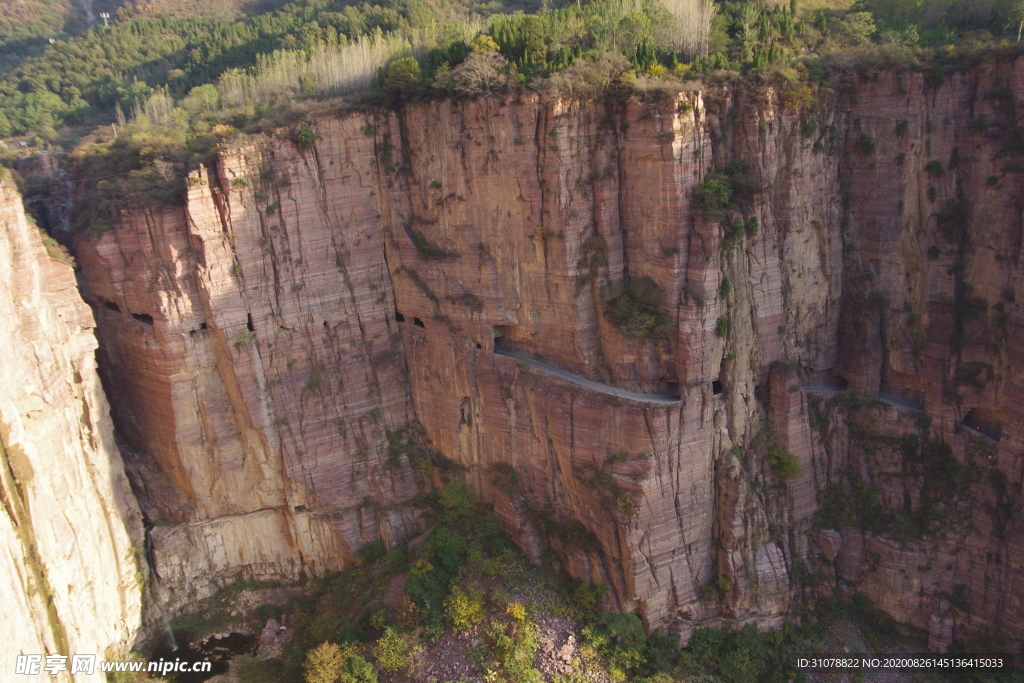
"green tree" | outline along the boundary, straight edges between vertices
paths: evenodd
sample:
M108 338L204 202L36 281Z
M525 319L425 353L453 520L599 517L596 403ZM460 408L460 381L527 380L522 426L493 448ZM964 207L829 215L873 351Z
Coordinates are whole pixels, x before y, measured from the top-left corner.
M353 653L348 656L342 670L340 678L340 683L378 683L378 675L377 671L372 664L363 657Z
M181 106L188 111L192 112L209 111L213 110L219 105L220 97L218 90L213 84L206 84L193 88L185 98L181 101Z
M344 657L340 647L333 643L325 642L308 652L303 665L305 683L336 683L340 675L344 661Z
M470 44L470 47L473 52L482 53L494 52L499 50L499 47L492 37L486 34L481 34L474 39Z
M388 65L382 87L385 93L395 100L400 101L408 99L416 92L422 77L422 72L418 62L413 58L410 57L396 60Z
M408 669L412 652L410 645L402 635L392 627L387 627L385 632L377 642L374 649L374 653L381 668L387 671L396 672Z
M455 629L461 631L468 630L478 623L483 618L484 610L484 603L482 597L478 594L468 594L455 586L444 602L445 608L445 616Z
M628 280L620 292L606 304L606 315L627 339L634 340L665 337L672 329L664 310L664 292L651 277L645 276Z

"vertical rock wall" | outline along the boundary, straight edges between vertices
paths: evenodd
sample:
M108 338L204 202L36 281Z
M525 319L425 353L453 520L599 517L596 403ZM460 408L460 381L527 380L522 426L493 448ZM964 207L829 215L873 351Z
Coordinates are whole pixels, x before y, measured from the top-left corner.
M951 76L942 84L929 83L923 74L882 74L872 82L859 84L847 115L843 172L848 288L844 301L842 372L856 392L895 399L888 408L855 408L838 417L844 424L825 427L846 469L877 490L882 507L894 519L883 529L843 529L853 548L839 567L891 614L928 631L935 647L947 647L954 637L1019 640L1022 624L1019 572L1022 548L1019 503L1021 480L1021 368L1018 299L1022 216L1021 173L1024 168L1017 123L1024 67L1020 60L994 60Z
M1014 305L1021 227L1015 112L1020 66L994 61L935 85L912 73L846 83L814 110L787 107L788 92L738 85L705 92L587 101L543 101L531 95L409 105L398 112L350 115L313 121L317 142L300 150L287 129L259 136L189 178L186 207L126 206L115 229L77 248L100 325L102 365L118 424L138 453L129 459L148 517L164 597L175 610L240 573L253 578L287 578L339 568L365 540L402 538L418 525L409 502L429 480L422 443L464 466L469 480L525 551L537 559L549 547L573 575L610 585L618 605L682 632L724 619L774 621L795 599L859 588L900 619L928 630L936 647L1024 618L1007 559L1018 553L1015 504L1021 478ZM629 283L648 276L662 292L669 334L631 342L609 321L605 305ZM835 486L874 495L878 519L835 515L837 528L823 528L817 510ZM727 208L712 210L697 199L713 168L726 171L735 193ZM841 375L868 403L804 392ZM769 462L781 447L800 465L800 475L783 480ZM668 403L615 395L582 379L645 395L680 397ZM984 563L949 558L966 543ZM964 486L945 488L943 473L955 470ZM553 372L528 365L509 354L533 357Z
M141 626L144 577L149 575L139 551L142 545L141 517L113 439L112 423L96 370L93 316L79 296L72 268L50 259L36 228L27 222L18 193L0 178L0 345L4 350L0 357L0 528L0 617L6 626L0 657L9 676L17 654L98 654L102 657L127 652ZM75 680L105 680L98 672L94 677L76 676ZM70 680L66 672L59 680Z
M767 534L766 507L748 486L763 464L754 442L767 417L754 392L784 350L813 370L827 370L834 361L842 274L836 168L799 136L799 117L781 111L766 94L737 102L729 94L713 96L712 105L697 93L622 103L487 100L408 107L378 132L379 143L394 148L395 162L382 173L383 219L388 226L389 262L402 264L394 279L417 415L437 448L460 463L521 545L539 557L543 527L555 530L555 545L572 574L611 585L622 609L638 609L653 624L681 617L686 623L716 617L771 618L789 602L787 553ZM698 212L691 198L714 160L723 166L746 159L750 178L766 190L741 208L759 221L760 233L725 248L721 223ZM672 333L665 338L630 342L605 318L605 303L627 280L650 277L665 294ZM667 406L628 401L595 392L492 353L501 346L542 359L554 367L641 393L679 393L681 401ZM586 541L568 545L556 538L570 529L585 531ZM735 126L720 115L737 107L747 112ZM801 516L813 514L813 494L801 497ZM503 471L512 466L518 485L509 491ZM731 324L723 339L715 333L720 317ZM803 174L800 183L787 179L795 167ZM723 296L723 277L736 285Z
M287 579L341 567L365 540L400 538L416 525L407 503L418 489L407 447L421 429L439 453L465 466L468 478L524 549L537 559L549 545L573 575L610 585L619 607L640 610L652 624L681 618L684 625L720 617L775 619L788 603L791 552L768 533L768 507L750 483L762 470L766 411L754 394L767 386L767 368L786 353L813 370L827 370L834 359L841 268L838 235L837 168L796 135L800 117L780 110L769 92L741 101L724 92L710 108L698 93L623 102L544 103L533 97L415 106L384 116L318 121L316 145L298 150L285 130L223 155L216 170L191 175L186 208L127 208L115 230L80 244L78 253L101 326L103 364L119 425L139 453L130 460L151 522L157 575L173 610L237 575ZM692 196L714 161L723 166L765 146L746 171L760 188L739 208L759 220L760 232L724 248L721 221L696 212ZM630 280L647 276L663 291L670 334L630 342L607 320L604 303ZM495 354L496 346L541 359L554 368L640 394L680 396L669 404L617 397ZM801 183L786 182L794 164L806 175ZM719 317L730 320L729 334L716 334ZM743 119L724 115L739 106L752 113Z
M240 576L264 580L290 580L343 567L362 543L382 538L390 544L416 527L417 514L407 504L419 489L411 462L395 453L392 443L416 436L405 372L405 357L394 320L394 303L373 196L373 141L360 130L361 121L350 119L326 123L335 130L312 151L266 141L225 155L214 174L203 171L189 178L187 208L127 210L117 229L79 247L78 254L100 322L101 357L114 410L127 440L138 450L136 486L155 491L143 497L143 508L156 528L151 533L160 588L173 611Z

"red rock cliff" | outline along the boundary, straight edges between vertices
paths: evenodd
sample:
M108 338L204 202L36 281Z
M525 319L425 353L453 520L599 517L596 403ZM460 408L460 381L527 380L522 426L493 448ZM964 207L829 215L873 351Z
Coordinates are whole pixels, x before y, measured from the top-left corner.
M851 85L813 112L787 110L777 91L740 88L618 101L543 102L532 96L414 105L386 115L354 115L316 121L317 144L299 150L286 130L222 154L216 168L190 175L185 208L125 207L117 227L77 249L100 322L101 360L118 423L138 452L133 467L150 519L165 521L151 532L163 595L175 609L237 575L290 578L340 567L367 540L395 541L418 526L409 501L431 479L421 440L458 463L522 548L535 558L550 546L573 575L610 585L619 606L681 631L722 618L772 622L795 599L830 592L836 583L865 591L897 617L925 628L942 648L957 628L971 636L1024 618L1010 567L1020 565L1014 506L1021 476L1013 311L1021 223L1013 115L1024 65L992 63L932 86L917 74L891 74ZM631 342L609 321L605 304L629 281L648 277L663 291L669 334ZM849 515L814 516L835 485L876 489L880 525ZM842 376L862 395L892 394L897 407L877 408L803 391L830 376ZM713 167L727 168L735 194L729 208L713 211L694 198ZM936 471L972 471L971 487L943 490ZM1002 439L979 445L958 426L967 419ZM784 448L800 473L782 480L770 462ZM966 545L981 553L985 569L955 553ZM676 402L616 394L577 379ZM897 533L907 519L923 521L910 533ZM813 570L825 583L796 581ZM917 574L895 576L921 558ZM508 354L541 360L538 368Z

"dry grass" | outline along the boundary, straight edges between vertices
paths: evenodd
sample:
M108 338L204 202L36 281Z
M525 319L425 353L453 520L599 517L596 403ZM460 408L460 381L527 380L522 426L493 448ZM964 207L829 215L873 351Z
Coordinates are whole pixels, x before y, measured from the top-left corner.
M260 56L256 67L251 70L232 70L225 73L217 87L221 100L221 106L227 108L238 107L255 102L282 102L292 100L298 95L327 96L344 94L367 88L380 67L392 59L410 54L412 48L407 40L390 34L366 37L342 47L327 46L317 50L309 57L298 51L278 51L270 55Z

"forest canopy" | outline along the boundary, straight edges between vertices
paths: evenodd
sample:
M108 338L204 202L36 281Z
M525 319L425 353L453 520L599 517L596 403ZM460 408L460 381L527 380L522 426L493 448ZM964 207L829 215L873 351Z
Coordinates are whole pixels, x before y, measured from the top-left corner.
M804 63L803 73L816 73L807 60L853 51L901 49L914 60L965 42L975 47L1016 40L1024 4L1021 0L832 0L773 2L758 0L595 0L548 8L523 0L460 5L440 0L298 0L242 20L164 15L132 17L124 12L106 26L99 24L56 39L40 51L23 49L48 31L57 31L55 11L18 24L0 22L0 136L31 133L52 141L62 125L90 126L142 116L151 99L213 110L299 97L318 98L358 92L374 93L389 105L404 99L467 94L525 86L569 69L575 64L624 59L626 67L614 69L616 77L692 78L723 70L754 74ZM397 89L389 85L389 63L409 58L416 60L416 76ZM58 0L34 0L49 8ZM207 93L202 107L198 91Z

